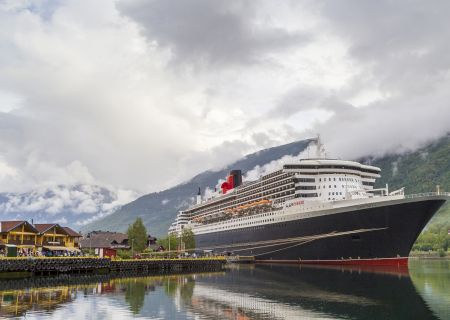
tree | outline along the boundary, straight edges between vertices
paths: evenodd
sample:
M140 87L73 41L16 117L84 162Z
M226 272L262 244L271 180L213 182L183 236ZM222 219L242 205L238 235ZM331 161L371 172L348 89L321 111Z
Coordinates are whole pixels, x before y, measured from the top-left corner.
M187 249L194 249L195 247L195 240L193 231L189 228L184 228L181 235L181 239L184 245L184 248Z
M128 238L128 244L133 247L132 248L134 252L141 252L146 248L147 244L147 231L143 223L142 218L138 217L133 224L129 225L127 232Z
M169 251L169 248L172 252L173 251L177 249L177 236L174 234L169 234L167 237L158 239L157 242L159 245L163 246L166 251ZM170 242L170 246L169 244Z

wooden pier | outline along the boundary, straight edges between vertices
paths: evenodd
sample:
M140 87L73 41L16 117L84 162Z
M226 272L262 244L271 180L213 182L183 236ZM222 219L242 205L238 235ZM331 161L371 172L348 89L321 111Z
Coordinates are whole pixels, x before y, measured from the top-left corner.
M255 257L253 256L230 256L226 258L228 263L234 263L247 264L251 264L255 263Z
M84 257L62 257L40 258L0 258L0 275L8 276L8 274L20 274L27 273L33 275L65 274L98 273L112 273L131 272L154 273L169 272L192 271L221 270L226 262L225 258L220 257L214 258L188 258L166 259L136 259L118 260L106 258Z

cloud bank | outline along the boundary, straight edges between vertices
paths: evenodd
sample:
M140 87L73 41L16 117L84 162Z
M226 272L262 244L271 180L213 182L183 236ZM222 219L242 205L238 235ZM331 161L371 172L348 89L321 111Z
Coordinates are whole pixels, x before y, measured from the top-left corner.
M419 1L286 1L239 1L214 3L205 0L167 1L118 0L12 1L0 1L0 159L0 191L23 192L42 187L83 184L114 187L121 191L135 190L140 194L163 189L183 181L208 168L218 168L252 151L321 134L330 155L335 157L352 158L414 149L450 130L450 40L450 23L446 15L450 5L443 0L430 4Z

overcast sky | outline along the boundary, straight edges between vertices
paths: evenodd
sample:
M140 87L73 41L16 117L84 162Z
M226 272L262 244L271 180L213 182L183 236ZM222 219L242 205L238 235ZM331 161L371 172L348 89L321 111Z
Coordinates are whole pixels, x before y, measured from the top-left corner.
M321 134L331 156L347 158L413 149L448 132L450 128L450 1L305 1L113 0L34 1L0 0L0 191L25 191L40 185L85 183L115 186L143 193L160 190L183 181L208 168L218 168L249 152Z

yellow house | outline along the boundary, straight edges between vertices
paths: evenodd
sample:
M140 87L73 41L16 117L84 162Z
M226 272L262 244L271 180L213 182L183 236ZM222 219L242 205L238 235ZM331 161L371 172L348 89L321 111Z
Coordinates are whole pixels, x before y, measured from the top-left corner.
M0 224L0 244L4 245L9 244L15 245L19 248L30 248L34 249L37 243L38 239L38 230L31 224L26 221L2 221Z
M38 232L37 245L49 250L57 250L78 249L78 241L81 235L77 233L73 230L69 228L60 226L59 224L35 224L34 226Z
M82 237L82 235L72 229L68 227L63 227L67 234L67 239L65 245L66 247L73 248L79 248L80 246L80 240Z

